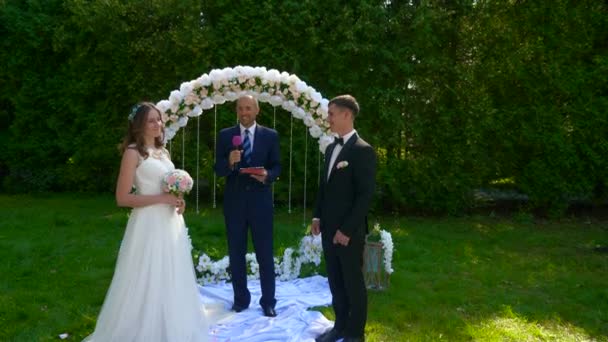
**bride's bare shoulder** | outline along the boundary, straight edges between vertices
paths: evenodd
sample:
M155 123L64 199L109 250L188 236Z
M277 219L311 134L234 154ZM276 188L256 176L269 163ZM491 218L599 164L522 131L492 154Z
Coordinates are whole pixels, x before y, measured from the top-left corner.
M142 156L134 144L132 148L130 144L124 151L123 153L122 160L123 163L131 163L137 165L141 162Z

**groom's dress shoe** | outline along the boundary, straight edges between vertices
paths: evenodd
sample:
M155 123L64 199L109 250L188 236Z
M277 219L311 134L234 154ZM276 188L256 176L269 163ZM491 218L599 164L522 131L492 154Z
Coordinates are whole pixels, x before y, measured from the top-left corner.
M247 307L241 306L235 304L235 305L232 306L232 310L238 313L246 309L247 309Z
M343 337L343 333L337 330L332 328L332 329L322 334L315 339L316 342L334 342Z
M277 315L277 314L274 308L270 307L263 307L263 310L264 316L271 317L276 317Z

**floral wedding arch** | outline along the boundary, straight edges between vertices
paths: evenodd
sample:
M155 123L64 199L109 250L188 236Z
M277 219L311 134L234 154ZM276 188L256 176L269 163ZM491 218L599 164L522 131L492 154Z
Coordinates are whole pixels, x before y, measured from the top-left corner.
M274 108L274 124L276 128L276 108L279 107L291 113L289 181L288 211L291 213L293 120L302 120L307 129L306 140L306 150L304 164L307 165L308 136L318 139L319 151L323 154L329 144L335 140L329 128L328 115L328 101L320 93L293 74L263 67L237 66L233 68L214 69L191 81L182 83L179 89L171 92L169 98L158 102L156 106L160 110L165 126L165 140L171 147L171 140L175 138L177 132L188 124L190 118L200 118L204 111L214 110L214 145L217 144L217 106L228 102L232 102L243 96L249 95L255 97L259 102L271 104ZM199 166L199 156L198 149L200 145L199 128L197 132L197 157L196 184L198 184ZM213 207L216 208L216 190L217 178L214 174L213 181ZM196 186L196 207L197 213L199 207L198 186ZM321 159L319 153L318 164L318 177L320 177ZM304 183L304 189L306 189L307 171L305 166ZM184 146L182 142L182 169L184 157ZM306 208L306 191L304 197L304 210ZM200 120L196 123L200 127ZM184 141L184 133L181 140ZM304 222L306 218L304 211Z
M329 130L327 119L328 100L323 98L321 94L294 75L274 69L268 70L264 67L238 66L233 68L215 69L208 74L204 74L197 79L181 84L180 89L172 91L168 99L160 101L157 105L166 124L165 140L169 141L174 138L179 129L186 126L190 117L198 117L205 111L227 102L232 102L245 95L250 95L256 98L259 102L268 103L275 107L279 106L291 113L294 118L302 120L307 127L311 136L319 140L319 149L323 154L327 146L334 140Z
M280 107L291 113L292 127L293 131L293 119L302 120L310 136L318 140L320 153L325 153L326 147L334 141L334 135L329 131L328 114L328 101L317 91L295 75L273 69L268 70L264 67L237 66L233 68L216 69L194 80L182 83L179 90L172 91L168 99L160 101L156 105L160 111L165 125L165 141L170 143L180 129L186 126L190 118L199 118L203 113L227 102L232 102L243 96L250 95L263 103L268 103L275 107L275 125L276 123L276 108ZM311 263L319 267L322 250L320 237L305 236L301 241L298 249L287 248L281 258L275 257L275 268L280 281L298 278L302 264ZM200 284L212 283L227 280L228 256L216 261L204 254L195 256L198 260L197 269ZM384 269L387 274L393 273L392 264L393 245L391 235L378 227L374 228L379 231L384 250ZM250 280L259 278L259 267L253 253L246 255ZM292 151L290 142L289 211L291 213L291 158ZM216 207L215 180L214 176L213 206ZM304 193L304 216L306 212L306 193ZM197 185L196 208L198 213L198 187ZM198 185L198 163L197 159L196 181ZM305 166L304 186L306 190L306 168ZM217 126L217 109L215 115L215 126ZM182 143L182 164L184 159ZM197 135L197 147L200 142ZM213 143L217 143L216 136Z

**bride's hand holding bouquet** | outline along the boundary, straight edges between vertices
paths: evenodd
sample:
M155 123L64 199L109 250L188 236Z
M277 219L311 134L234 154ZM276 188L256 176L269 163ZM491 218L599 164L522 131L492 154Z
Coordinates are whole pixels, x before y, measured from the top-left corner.
M184 194L188 194L191 190L193 186L193 181L190 175L185 171L180 169L176 169L169 172L164 175L162 181L162 189L165 193L169 193L175 196L177 200L175 204L178 210L178 213L181 214L185 211L185 201L183 198Z

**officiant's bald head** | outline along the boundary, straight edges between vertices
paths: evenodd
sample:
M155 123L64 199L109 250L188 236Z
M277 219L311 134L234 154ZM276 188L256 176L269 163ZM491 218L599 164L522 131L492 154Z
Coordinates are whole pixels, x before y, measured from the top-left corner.
M243 95L237 99L237 108L239 103L239 102L243 100L247 101L251 101L259 111L259 104L258 99L251 95Z
M236 103L236 108L237 114L239 121L243 126L247 128L252 126L255 121L257 116L259 112L259 106L258 102L256 98L250 95L246 95L239 98Z

